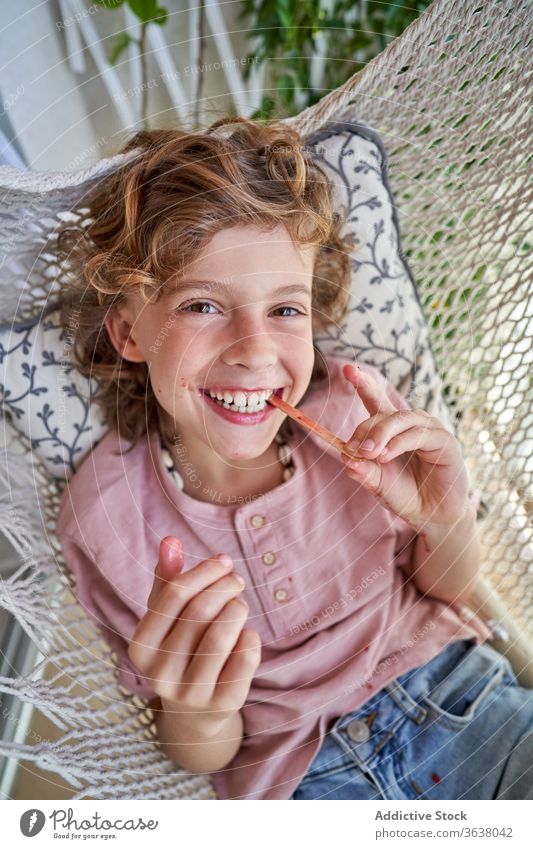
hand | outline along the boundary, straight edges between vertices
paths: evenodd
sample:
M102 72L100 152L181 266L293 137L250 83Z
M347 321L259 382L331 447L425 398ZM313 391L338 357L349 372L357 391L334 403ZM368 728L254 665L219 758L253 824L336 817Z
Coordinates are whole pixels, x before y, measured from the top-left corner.
M195 727L214 733L244 704L251 685L252 678L260 662L261 639L255 630L243 628L247 618L248 608L245 602L237 598L244 588L232 571L231 558L225 563L217 556L201 562L181 575L184 561L181 545L175 537L167 536L160 542L159 561L155 568L153 585L147 604L148 609L135 630L128 652L129 657L148 680L151 687L172 710L184 715L184 724L193 722Z
M402 518L419 532L428 526L451 526L462 519L469 507L468 494L469 481L459 445L453 434L446 430L440 420L419 409L399 409L373 377L351 365L344 365L343 374L355 387L370 417L358 425L347 444L361 457L369 458L358 463L344 454L340 455L346 465L348 476L370 490L386 508ZM364 450L361 443L368 439L373 441L376 447Z

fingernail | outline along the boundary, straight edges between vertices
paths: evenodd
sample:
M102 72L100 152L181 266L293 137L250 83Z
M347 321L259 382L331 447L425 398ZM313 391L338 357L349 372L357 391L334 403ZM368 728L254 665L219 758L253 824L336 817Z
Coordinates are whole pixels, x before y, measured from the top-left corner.
M375 443L373 440L369 439L363 442L360 447L361 449L370 451L374 449L375 447Z
M233 562L230 556L226 554L218 554L217 557L220 562L224 565L227 566L231 566Z
M240 574L236 573L235 572L235 577L238 582L243 586L245 585L245 581L243 577Z
M176 540L168 540L167 543L168 559L172 561L176 561L181 559L183 552L181 544Z

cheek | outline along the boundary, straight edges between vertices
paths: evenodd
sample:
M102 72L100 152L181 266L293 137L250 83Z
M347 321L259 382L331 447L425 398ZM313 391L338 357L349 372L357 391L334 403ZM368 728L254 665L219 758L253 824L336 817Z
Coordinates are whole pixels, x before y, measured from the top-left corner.
M173 356L167 348L163 353L162 349L157 355L153 356L150 362L150 377L152 388L157 397L160 401L183 398L189 390L191 385L189 378L183 372L185 368L185 361L178 356ZM190 365L187 361L188 371L190 370Z
M177 334L176 333L167 337L156 353L151 355L150 364L150 373L153 389L159 399L178 399L186 397L195 386L197 377L205 368L205 359L200 348L193 343L188 345L183 333Z
M283 348L284 352L282 356L284 356L297 365L299 372L312 371L315 355L313 344L313 337L311 333L303 333L300 335L293 335L284 340Z
M188 378L168 369L166 369L154 379L154 385L160 390L174 395L181 396L190 390L193 384Z

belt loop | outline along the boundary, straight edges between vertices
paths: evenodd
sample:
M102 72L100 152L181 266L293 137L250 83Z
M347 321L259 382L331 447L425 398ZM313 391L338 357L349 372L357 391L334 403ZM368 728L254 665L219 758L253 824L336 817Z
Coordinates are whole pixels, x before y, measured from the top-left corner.
M393 679L384 687L391 697L407 716L413 720L418 724L422 724L428 715L428 711L417 703L397 680Z

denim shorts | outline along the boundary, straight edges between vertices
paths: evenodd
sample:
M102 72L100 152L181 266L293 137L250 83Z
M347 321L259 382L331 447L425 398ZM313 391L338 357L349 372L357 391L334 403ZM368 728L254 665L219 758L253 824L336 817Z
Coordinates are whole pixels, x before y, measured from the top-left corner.
M533 690L521 687L507 658L485 643L479 645L472 639L463 639L450 644L430 661L394 679L357 709L334 720L317 754L291 798L295 800L324 799L350 800L354 799L419 800L503 799L510 800L533 800Z

